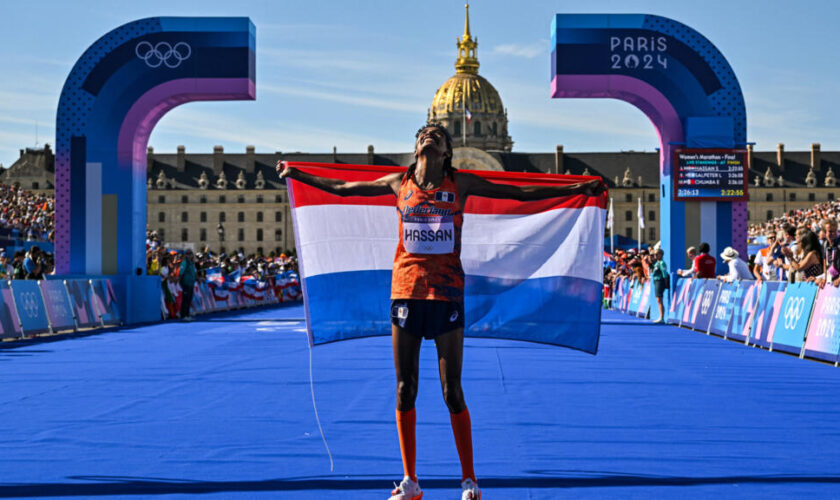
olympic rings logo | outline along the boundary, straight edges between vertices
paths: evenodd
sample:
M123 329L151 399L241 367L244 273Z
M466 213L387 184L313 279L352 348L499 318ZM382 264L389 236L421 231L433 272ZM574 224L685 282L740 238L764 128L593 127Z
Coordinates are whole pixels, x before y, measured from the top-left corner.
M178 42L174 46L167 42L159 42L153 45L150 41L140 41L134 50L138 58L142 59L150 68L156 68L162 65L171 68L176 68L185 60L191 56L191 48L186 42Z
M791 330L795 328L804 311L805 301L805 297L794 297L787 302L787 306L784 313L784 323L785 329Z

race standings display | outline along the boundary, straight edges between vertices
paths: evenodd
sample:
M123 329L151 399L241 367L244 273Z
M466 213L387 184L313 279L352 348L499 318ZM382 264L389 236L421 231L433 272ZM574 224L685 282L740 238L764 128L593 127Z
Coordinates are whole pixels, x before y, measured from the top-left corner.
M674 201L747 201L748 170L747 151L740 149L677 149L674 154Z

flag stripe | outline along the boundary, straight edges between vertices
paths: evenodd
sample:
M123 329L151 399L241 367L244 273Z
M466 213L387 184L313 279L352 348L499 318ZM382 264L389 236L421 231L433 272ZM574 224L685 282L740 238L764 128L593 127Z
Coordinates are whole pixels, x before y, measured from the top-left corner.
M554 210L529 216L469 214L464 215L461 258L465 273L498 278L523 279L562 275L599 281L602 277L601 261L592 257L601 253L604 239L596 237L603 232L604 211L593 206L577 210ZM295 209L299 225L299 247L304 257L306 277L338 272L369 270L391 270L398 241L398 215L393 208L374 206L336 206L322 205Z

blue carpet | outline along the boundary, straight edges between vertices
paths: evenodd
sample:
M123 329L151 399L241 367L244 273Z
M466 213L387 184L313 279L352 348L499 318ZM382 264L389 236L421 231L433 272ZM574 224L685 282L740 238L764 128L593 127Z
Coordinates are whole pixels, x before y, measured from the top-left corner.
M313 352L317 404L336 466L332 473L314 418L309 385L308 349L299 305L202 319L193 323L168 323L0 350L0 422L0 497L38 497L187 498L199 493L212 498L383 499L402 473L394 419L394 379L390 340L380 337L317 346ZM466 340L464 386L473 421L477 473L487 500L538 498L836 498L840 489L840 434L835 418L840 412L840 371L832 366L765 351L670 326L656 326L607 311L598 356L549 346L497 340ZM418 472L427 500L459 498L460 472L447 412L441 398L433 345L427 342L422 350L418 421Z

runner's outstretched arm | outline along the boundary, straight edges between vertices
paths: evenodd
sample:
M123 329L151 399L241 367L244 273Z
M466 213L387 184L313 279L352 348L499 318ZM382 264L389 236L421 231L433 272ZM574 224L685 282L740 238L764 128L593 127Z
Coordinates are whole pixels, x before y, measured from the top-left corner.
M513 199L520 201L528 201L582 194L589 196L598 196L604 191L605 185L601 180L595 180L563 186L519 186L494 183L473 174L462 173L458 177L459 188L463 196L477 196L491 198Z
M338 196L379 196L391 194L397 194L402 176L399 172L386 175L373 181L362 181L354 182L317 176L306 173L287 165L283 162L277 161L276 170L280 179L289 178Z

